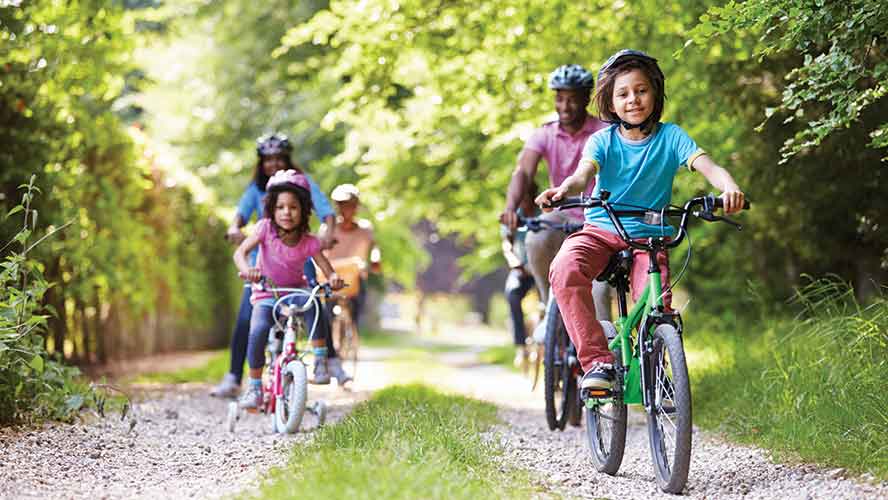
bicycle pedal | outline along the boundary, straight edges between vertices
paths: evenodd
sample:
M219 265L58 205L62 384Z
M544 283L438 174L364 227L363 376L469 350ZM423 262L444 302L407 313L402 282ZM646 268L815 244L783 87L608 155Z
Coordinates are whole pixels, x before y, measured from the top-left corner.
M613 397L614 392L610 389L600 388L588 388L581 391L581 398L583 401L592 400L605 399Z

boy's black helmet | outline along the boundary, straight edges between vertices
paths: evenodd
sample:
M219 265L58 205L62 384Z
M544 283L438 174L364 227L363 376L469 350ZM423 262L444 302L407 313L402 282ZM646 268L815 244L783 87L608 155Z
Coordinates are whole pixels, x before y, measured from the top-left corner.
M611 56L602 66L599 71L597 77L598 82L600 83L604 74L608 71L615 69L629 61L637 60L649 65L655 70L655 74L663 84L665 90L665 77L658 65L657 60L642 51L630 49L622 49Z
M580 65L574 64L563 65L555 69L549 76L549 88L554 90L575 89L590 89L594 88L594 78L592 74Z
M599 112L604 120L613 123L619 123L627 129L639 128L648 131L658 122L662 114L666 97L665 88L665 77L658 64L656 59L642 51L630 49L622 49L611 56L602 66L598 73L598 84L595 97L599 108ZM607 101L612 97L607 94L613 91L613 81L620 68L630 64L636 68L642 69L647 75L656 93L656 100L653 111L644 122L634 125L620 119L615 112L609 110L610 106Z
M279 133L274 133L259 137L257 140L257 153L260 157L264 156L279 155L289 155L292 150L292 146L287 136Z

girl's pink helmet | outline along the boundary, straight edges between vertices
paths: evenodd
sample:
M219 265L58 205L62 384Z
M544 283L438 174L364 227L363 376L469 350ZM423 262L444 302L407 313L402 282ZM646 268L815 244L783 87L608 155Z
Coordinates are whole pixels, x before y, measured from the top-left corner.
M310 193L311 191L310 185L305 175L299 173L295 170L289 169L287 170L281 170L275 173L269 180L266 186L266 190L281 186L290 185L304 189Z

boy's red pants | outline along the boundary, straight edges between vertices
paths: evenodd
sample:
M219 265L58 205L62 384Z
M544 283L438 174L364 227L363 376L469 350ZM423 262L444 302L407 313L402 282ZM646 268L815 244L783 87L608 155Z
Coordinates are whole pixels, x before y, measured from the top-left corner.
M603 329L597 320L592 293L592 282L606 267L612 255L629 247L617 234L586 224L584 228L568 237L552 262L549 277L550 285L560 310L568 334L577 350L579 361L584 371L588 371L595 362L612 363L613 359ZM633 262L630 277L630 284L633 300L637 300L647 285L647 276L649 257L647 251L633 250ZM664 289L669 285L668 255L665 251L656 256L661 275L661 282ZM671 302L671 291L663 297L665 307L669 309Z

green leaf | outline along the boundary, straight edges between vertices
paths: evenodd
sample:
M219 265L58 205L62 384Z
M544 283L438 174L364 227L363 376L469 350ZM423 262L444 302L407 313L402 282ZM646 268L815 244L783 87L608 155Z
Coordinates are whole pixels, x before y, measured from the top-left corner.
M42 374L44 370L44 360L42 356L38 354L33 357L29 364L32 369L39 374Z
M6 214L7 215L3 218L6 219L19 212L24 210L24 208L22 205L18 205L14 207Z
M85 400L83 396L79 394L75 394L66 400L66 408L68 412L72 412L80 410L83 406Z

